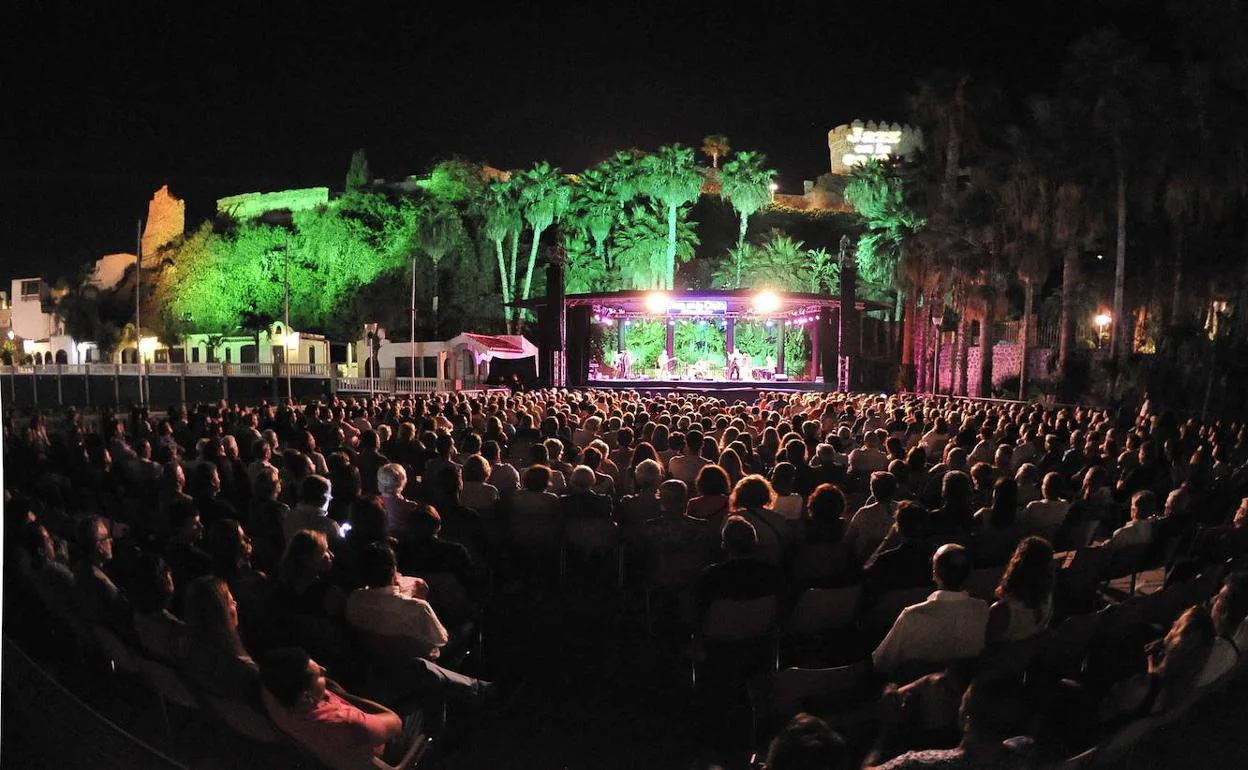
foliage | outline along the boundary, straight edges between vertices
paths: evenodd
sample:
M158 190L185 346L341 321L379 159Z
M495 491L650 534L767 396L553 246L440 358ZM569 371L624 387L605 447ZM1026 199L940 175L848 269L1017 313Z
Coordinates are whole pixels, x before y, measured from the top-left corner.
M726 163L720 173L720 195L729 202L737 213L740 221L737 244L739 248L744 242L750 216L770 203L773 196L771 186L776 173L773 169L766 168L766 156L756 152L745 151L736 153L731 161Z
M696 201L700 195L703 179L696 166L692 149L676 144L660 147L658 151L641 159L640 164L640 191L665 208L667 216L667 240L662 288L673 289L678 256L678 216L683 207Z
M346 175L344 189L349 192L357 190L368 185L371 180L369 168L365 150L361 148L356 150L352 155Z
M656 368L659 354L665 350L666 334L664 321L632 319L624 323L624 345L631 355L634 368L638 370Z
M731 149L729 138L722 134L712 134L703 138L701 148L702 153L711 158L713 168L719 168L719 158L726 156Z
M463 203L477 198L487 186L486 178L481 164L458 158L438 162L431 170L428 178L421 180L418 184L431 196L446 203Z
M891 285L901 279L908 240L925 225L925 221L906 201L905 176L899 164L872 160L853 169L844 192L845 199L861 216L866 230L858 239L856 254L859 274L867 283Z
M726 360L725 333L722 321L716 320L699 319L697 320L679 320L675 322L673 338L673 354L675 359L682 364L691 364L705 359L713 366L722 366Z
M532 235L531 245L522 293L519 298L527 300L530 296L533 272L542 232L562 218L570 202L571 190L564 181L560 170L543 161L518 176L519 198L524 218L528 224Z
M669 235L663 224L661 212L652 204L631 206L616 228L613 237L613 251L620 284L617 288L649 289L666 288L668 284L667 250L669 245ZM675 259L681 263L690 260L699 241L693 225L686 217L687 207L677 211Z

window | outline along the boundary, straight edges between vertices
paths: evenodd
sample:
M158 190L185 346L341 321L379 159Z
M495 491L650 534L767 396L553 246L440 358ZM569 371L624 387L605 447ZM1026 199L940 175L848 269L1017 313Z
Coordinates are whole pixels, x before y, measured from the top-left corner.
M231 348L227 347L225 349L225 363L232 363L232 353Z
M200 349L198 345L192 347L191 352L192 353L191 360L192 363L200 363Z
M311 366L316 364L316 350L315 346L308 346L308 362Z
M41 292L40 287L41 281L36 279L34 280L25 280L21 282L21 295L23 300L39 298Z

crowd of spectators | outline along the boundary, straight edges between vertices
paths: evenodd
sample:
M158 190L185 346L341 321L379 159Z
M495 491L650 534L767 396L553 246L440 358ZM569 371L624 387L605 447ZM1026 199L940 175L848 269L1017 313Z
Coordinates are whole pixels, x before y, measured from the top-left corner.
M77 413L8 417L4 434L6 581L16 594L77 631L102 631L176 671L196 690L249 706L330 766L347 766L401 738L414 715L449 699L475 708L497 696L494 684L459 672L484 605L505 602L562 572L578 554L621 591L670 592L676 601L656 603L659 628L704 629L718 606L770 600L777 629L809 590L854 589L856 624L804 651L800 666L864 665L872 672L875 726L866 765L891 768L1011 766L1091 745L1122 725L1180 707L1236 670L1248 635L1248 576L1238 571L1248 551L1248 426L1180 419L1172 414L971 402L919 397L767 392L750 404L694 394L542 390L527 393L272 404L200 404L104 417L95 431ZM1148 567L1165 569L1162 593L1192 587L1158 625L1138 624L1077 672L996 666L1080 616L1131 604L1134 592L1107 584ZM768 767L844 767L855 752L824 720L802 713L774 734ZM713 668L721 694L756 686L757 656L734 656L734 665ZM692 651L694 667L725 649Z

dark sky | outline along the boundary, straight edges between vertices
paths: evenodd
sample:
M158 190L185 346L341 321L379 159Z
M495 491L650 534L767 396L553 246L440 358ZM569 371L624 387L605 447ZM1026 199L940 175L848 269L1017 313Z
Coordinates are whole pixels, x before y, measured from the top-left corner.
M780 172L781 189L800 193L802 181L827 171L826 131L853 118L904 120L905 95L922 73L945 66L993 73L1010 92L1023 93L1049 86L1071 39L1116 15L1097 0L1033 2L926 2L698 3L514 3L495 8L487 4L403 2L384 8L361 2L307 3L73 3L9 0L0 11L3 111L0 139L0 279L34 273L56 276L78 262L133 248L134 228L152 191L164 182L188 202L188 226L210 215L217 196L311 184L340 188L352 149L366 147L375 177L402 178L454 153L510 169L545 159L570 171L586 167L617 149L679 142L696 145L706 133L725 132L735 147L762 150Z

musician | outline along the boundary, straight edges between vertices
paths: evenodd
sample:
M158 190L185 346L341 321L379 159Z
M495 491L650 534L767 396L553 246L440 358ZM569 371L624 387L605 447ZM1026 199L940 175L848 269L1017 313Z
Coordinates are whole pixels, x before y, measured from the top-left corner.
M666 378L669 369L669 365L671 361L665 349L658 356L658 367L660 378Z
M630 373L631 363L630 356L627 350L620 350L617 354L616 366L617 370L617 377L620 379L627 379Z
M741 374L742 355L735 346L729 356L728 380L741 380Z

